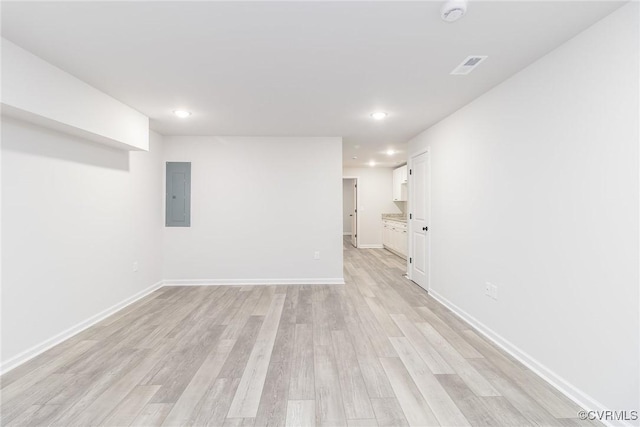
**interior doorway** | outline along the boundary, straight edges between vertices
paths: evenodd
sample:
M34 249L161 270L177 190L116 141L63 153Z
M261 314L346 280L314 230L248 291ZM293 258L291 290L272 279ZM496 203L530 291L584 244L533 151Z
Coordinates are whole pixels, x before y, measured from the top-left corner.
M356 248L358 247L358 233L359 229L358 212L358 177L343 177L343 235L350 237L351 244Z

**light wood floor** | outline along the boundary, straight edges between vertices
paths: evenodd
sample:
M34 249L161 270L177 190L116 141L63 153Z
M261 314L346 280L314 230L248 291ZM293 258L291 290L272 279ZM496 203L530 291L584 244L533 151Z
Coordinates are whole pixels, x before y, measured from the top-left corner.
M519 363L493 346L415 285L403 278L404 261L384 250L356 250L345 243L345 286L170 287L161 289L2 377L2 425L111 426L201 425L224 426L433 426L437 425L458 426L580 426L576 418L579 408Z

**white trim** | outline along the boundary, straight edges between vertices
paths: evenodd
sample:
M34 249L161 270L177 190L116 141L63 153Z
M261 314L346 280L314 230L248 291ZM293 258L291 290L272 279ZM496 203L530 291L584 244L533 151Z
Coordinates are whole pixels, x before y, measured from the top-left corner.
M458 317L464 321L497 346L519 361L552 386L582 408L586 410L605 410L607 407L579 389L546 366L475 318L430 288L428 293L438 302L452 311ZM605 426L633 426L625 422L619 422L615 424L605 420L600 420Z
M53 347L81 332L137 301L143 298L163 286L163 281L160 281L147 288L104 310L67 329L48 339L28 349L9 359L0 365L0 375L4 374L17 367L23 364Z
M390 247L383 245L383 248L388 251L397 256L403 259L408 262L408 256L405 254L400 253L399 251L395 250Z
M232 286L255 285L345 285L344 278L307 278L305 279L172 279L163 281L163 286Z
M358 248L361 249L382 249L385 247L381 244L359 244Z

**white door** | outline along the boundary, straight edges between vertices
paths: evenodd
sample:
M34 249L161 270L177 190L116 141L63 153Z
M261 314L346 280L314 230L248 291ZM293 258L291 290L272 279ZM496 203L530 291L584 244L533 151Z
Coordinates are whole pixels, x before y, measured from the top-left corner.
M354 179L353 182L354 187L353 188L353 205L354 209L352 213L352 226L351 228L352 232L351 237L351 242L353 246L357 248L357 208L358 204L357 189L358 184L357 183L357 179Z
M411 163L410 165L411 173L409 177L410 183L410 198L409 202L411 218L409 219L410 223L410 246L411 254L410 267L411 279L427 291L429 287L428 281L429 255L429 189L428 152L426 152L411 158Z

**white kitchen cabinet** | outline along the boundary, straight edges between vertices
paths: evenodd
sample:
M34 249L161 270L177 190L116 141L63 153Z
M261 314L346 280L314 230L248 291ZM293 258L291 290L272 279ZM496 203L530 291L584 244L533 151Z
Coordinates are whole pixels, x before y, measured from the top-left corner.
M400 167L393 170L393 201L407 201L407 190L408 170L406 165L401 167Z
M400 230L399 235L400 235L400 239L398 248L398 252L406 259L408 251L408 235L406 225L405 225L404 229Z
M385 247L389 247L391 242L391 238L390 231L391 233L389 221L383 220L382 222L383 226L382 233L383 246Z
M382 234L383 246L388 246L390 243L390 230L389 226L386 221L383 221L383 227Z
M383 247L406 259L407 253L407 243L408 245L407 228L406 223L390 220L383 220Z
M392 228L391 239L390 243L391 248L397 252L399 252L399 248L401 245L401 237L400 232L396 227Z

